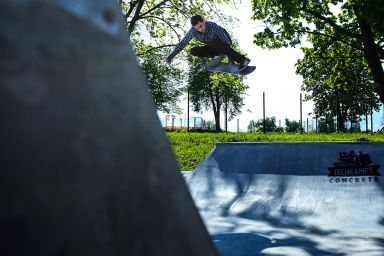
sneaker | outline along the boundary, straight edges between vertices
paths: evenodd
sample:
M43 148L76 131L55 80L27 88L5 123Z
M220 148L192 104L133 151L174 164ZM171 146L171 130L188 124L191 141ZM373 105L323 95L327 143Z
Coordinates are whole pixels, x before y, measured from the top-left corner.
M217 55L219 56L215 56L209 63L206 64L211 67L218 65L223 59L224 59L226 55Z
M239 71L243 71L249 64L251 60L247 58L245 58L241 63L240 61L239 70Z

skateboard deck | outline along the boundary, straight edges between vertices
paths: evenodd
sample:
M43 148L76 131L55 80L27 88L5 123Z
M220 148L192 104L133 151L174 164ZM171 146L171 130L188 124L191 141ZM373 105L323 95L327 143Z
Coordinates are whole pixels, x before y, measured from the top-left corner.
M216 72L234 74L243 75L247 75L253 72L256 68L255 66L247 66L244 70L240 71L239 70L239 65L237 64L231 64L222 62L214 66L208 65L206 65L206 69L211 72Z

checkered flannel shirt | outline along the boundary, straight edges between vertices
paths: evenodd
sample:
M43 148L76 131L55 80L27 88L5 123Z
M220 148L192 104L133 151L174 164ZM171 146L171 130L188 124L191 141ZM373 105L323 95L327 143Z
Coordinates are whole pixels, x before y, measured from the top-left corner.
M196 38L197 40L205 43L208 44L215 40L216 39L220 40L226 44L230 46L231 44L231 40L229 36L229 35L225 29L213 22L207 21L206 24L206 29L205 33L198 32L193 26L182 40L175 48L173 52L169 55L168 59L171 60L181 51L185 48L186 45L190 42L192 38Z

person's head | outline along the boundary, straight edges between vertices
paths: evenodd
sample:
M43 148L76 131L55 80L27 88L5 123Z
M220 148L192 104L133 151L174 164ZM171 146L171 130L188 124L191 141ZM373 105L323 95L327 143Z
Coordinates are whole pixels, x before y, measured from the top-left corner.
M191 25L199 32L204 33L205 31L205 22L202 16L200 15L195 15L191 17Z

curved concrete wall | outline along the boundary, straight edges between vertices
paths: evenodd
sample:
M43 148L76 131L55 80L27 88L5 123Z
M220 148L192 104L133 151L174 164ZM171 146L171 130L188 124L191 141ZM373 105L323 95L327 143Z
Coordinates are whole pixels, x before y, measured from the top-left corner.
M384 173L384 143L365 143L328 142L324 143L235 143L217 144L215 148L200 166L186 178L195 201L222 255L236 255L240 256L261 255L381 255L384 251Z

